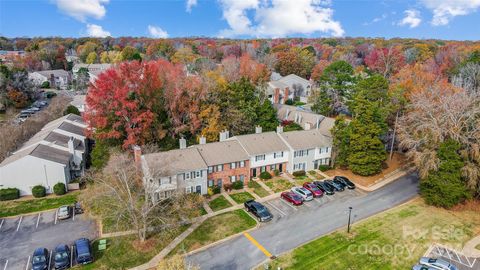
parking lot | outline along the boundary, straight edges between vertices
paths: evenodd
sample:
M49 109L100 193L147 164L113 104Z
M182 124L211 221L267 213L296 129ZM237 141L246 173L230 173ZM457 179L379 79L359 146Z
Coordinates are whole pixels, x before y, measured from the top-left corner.
M366 195L363 191L356 189L353 190L347 189L342 192L337 192L332 195L324 195L320 197L315 198L311 201L304 202L303 205L295 206L291 204L280 198L277 198L263 203L270 211L274 217L271 222L275 222L283 219L287 219L292 217L299 213L305 213L303 212L313 211L317 208L329 203L334 200L341 200L346 199L350 197L354 197Z
M43 247L47 248L51 252L58 244L68 244L72 250L73 242L77 239L84 237L93 239L97 236L96 224L94 220L88 218L86 214L74 215L67 220L58 220L56 209L51 211L11 218L6 218L0 219L0 270L15 269L31 269L31 255L36 248Z
M429 257L443 259L456 266L460 270L480 270L480 260L477 258L471 258L466 256L461 253L443 246L439 245L435 245L427 256Z

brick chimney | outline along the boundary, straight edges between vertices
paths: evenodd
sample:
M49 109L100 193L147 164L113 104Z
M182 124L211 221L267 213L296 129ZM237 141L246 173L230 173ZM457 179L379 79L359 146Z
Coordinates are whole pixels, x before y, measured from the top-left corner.
M280 90L279 88L275 88L274 90L273 103L275 104L279 104L280 102Z
M284 104L289 98L289 89L287 86L284 90Z
M140 146L136 145L133 146L134 159L136 166L139 167L141 166L141 161L142 151Z
M179 138L179 148L181 149L185 149L187 147L187 143L185 138L181 138L180 140Z

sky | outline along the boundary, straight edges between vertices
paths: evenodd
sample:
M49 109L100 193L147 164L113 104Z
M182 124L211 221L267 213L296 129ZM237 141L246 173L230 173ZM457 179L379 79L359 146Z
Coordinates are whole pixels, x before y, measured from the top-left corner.
M395 1L357 0L0 0L0 36L13 37L45 37L49 36L72 37L80 37L91 36L96 37L113 36L152 37L157 38L203 36L208 37L231 38L328 37L339 37L432 38L450 40L480 40L480 0L399 0Z

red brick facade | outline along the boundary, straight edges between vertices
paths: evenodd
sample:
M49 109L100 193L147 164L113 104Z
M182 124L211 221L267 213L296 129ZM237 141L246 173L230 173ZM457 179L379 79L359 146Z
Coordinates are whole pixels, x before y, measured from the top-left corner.
M259 167L253 168L250 169L250 173L252 177L259 177L261 172L266 171L273 175L273 171L276 169L280 171L281 172L285 172L287 168L287 162L283 162L285 163L278 163L276 164Z
M235 168L232 169L231 163L223 164L223 169L218 171L218 165L209 167L207 178L209 187L213 185L219 185L220 180L222 186L227 183L231 183L231 177L235 175L235 181L241 181L243 175L243 181L246 186L250 177L250 173L249 160L244 160L244 165L245 166L241 167L241 161L235 162Z
M280 90L279 88L275 88L274 91L273 99L273 103L276 104L280 103Z

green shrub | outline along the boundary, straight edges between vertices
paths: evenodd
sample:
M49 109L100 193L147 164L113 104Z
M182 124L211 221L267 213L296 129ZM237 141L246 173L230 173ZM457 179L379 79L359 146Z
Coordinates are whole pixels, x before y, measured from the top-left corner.
M110 154L108 145L102 140L97 140L95 145L92 151L91 156L92 163L92 167L96 169L100 169L104 167L107 163L109 159Z
M232 183L232 188L236 190L243 189L244 185L242 181L236 181Z
M50 82L49 81L45 81L41 84L41 88L50 88Z
M319 168L318 169L323 172L331 169L332 168L328 165L319 165Z
M227 191L227 192L232 190L232 184L228 183L225 183L223 186L224 190Z
M301 171L296 171L292 173L293 176L298 177L305 176L306 174L307 173L303 170L299 170Z
M56 184L55 184L53 189L55 194L58 195L64 195L66 192L66 187L64 183L58 183Z
M221 189L220 186L216 185L215 184L212 188L213 194L217 194L221 193Z
M48 91L50 92L46 92L45 95L46 98L50 99L58 95L54 92Z
M267 179L271 179L272 177L272 175L268 172L264 171L266 172L262 172L260 175L260 178L265 180Z
M66 109L63 114L66 115L71 114L75 114L80 116L81 115L80 112L76 106L70 105L66 108Z
M5 189L0 189L0 201L12 200L17 199L20 197L20 193L19 189L15 188L7 188Z
M46 195L46 191L45 187L41 186L42 185L37 185L32 188L32 195L36 198L45 197Z
M293 105L294 103L295 102L291 99L289 99L285 101L285 104L288 105Z
M280 171L278 169L274 169L273 172L273 173L275 176L279 176L280 175Z

